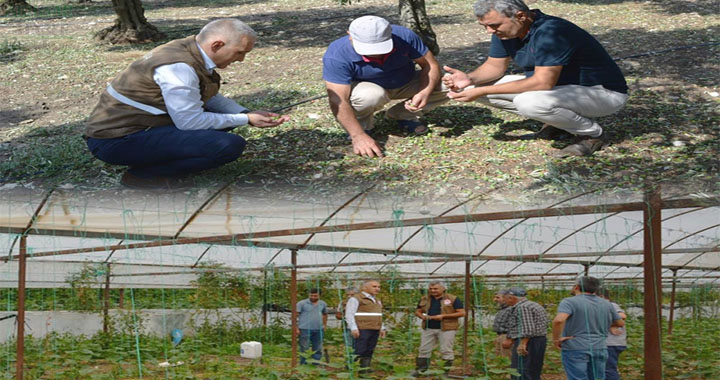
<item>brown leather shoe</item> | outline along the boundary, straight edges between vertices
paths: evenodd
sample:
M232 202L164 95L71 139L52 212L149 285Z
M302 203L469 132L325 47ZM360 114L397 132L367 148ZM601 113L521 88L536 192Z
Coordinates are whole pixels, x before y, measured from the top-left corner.
M572 156L588 156L608 145L609 141L607 134L603 131L601 135L597 137L583 136L577 136L575 142L572 144L555 153L554 156L560 158Z
M541 130L535 133L533 137L537 139L550 140L556 140L565 139L569 138L573 136L572 134L566 131L548 124L543 124Z
M120 182L123 186L131 189L150 190L177 190L189 188L192 184L188 181L177 178L162 177L146 178L142 178L134 175L126 171L121 178Z

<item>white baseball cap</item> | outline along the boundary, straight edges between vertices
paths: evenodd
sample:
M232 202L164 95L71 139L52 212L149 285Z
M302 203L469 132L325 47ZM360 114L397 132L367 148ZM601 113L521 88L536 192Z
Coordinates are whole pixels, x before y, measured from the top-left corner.
M393 46L391 25L388 21L380 17L370 15L363 16L352 21L349 27L349 32L354 49L359 55L376 55L388 53L392 51Z

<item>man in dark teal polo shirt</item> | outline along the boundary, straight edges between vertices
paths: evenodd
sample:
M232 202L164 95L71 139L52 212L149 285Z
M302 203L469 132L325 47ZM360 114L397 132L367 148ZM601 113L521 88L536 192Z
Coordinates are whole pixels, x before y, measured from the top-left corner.
M520 0L477 0L474 10L480 24L492 35L489 59L470 74L445 66L450 75L443 77L444 84L454 90L447 95L458 101L466 102L474 100L545 123L537 137L551 138L564 131L576 136L574 142L557 153L558 157L590 155L608 143L608 136L593 118L609 115L621 110L627 100L627 86L622 72L598 41L584 30L564 19L546 15L537 9L531 10ZM511 59L525 71L525 75L504 75Z
M347 36L338 39L330 44L323 58L323 75L328 93L331 110L338 121L349 134L356 154L369 157L382 156L382 151L374 139L367 132L373 128L373 115L393 99L405 99L385 112L387 117L398 121L398 125L412 135L420 135L428 132L428 128L420 119L420 115L449 100L440 89L440 67L433 55L415 33L404 27L390 24L387 20L376 16L364 16L354 20L350 25ZM421 69L416 71L416 63Z

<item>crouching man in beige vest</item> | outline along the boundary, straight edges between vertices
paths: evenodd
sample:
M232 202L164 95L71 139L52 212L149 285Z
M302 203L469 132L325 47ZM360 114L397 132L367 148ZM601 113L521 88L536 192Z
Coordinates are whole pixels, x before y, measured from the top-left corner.
M438 281L434 281L429 283L428 295L424 295L419 302L415 313L422 321L421 343L416 361L416 371L412 374L416 376L429 369L432 352L438 345L443 360L445 360L444 367L447 373L452 366L454 358L453 346L455 336L460 324L458 319L465 316L464 306L461 300L454 295L447 293L444 284Z
M275 127L290 118L265 111L250 111L218 93L222 79L215 69L224 69L234 62L242 62L255 45L256 34L247 24L233 18L210 21L197 35L173 41L158 47L134 62L114 79L102 94L87 123L85 135L89 149L94 156L110 164L130 166L120 181L124 186L134 188L174 188L186 186L179 179L189 174L217 167L235 160L241 155L246 143L242 136L228 132L235 127L249 124L256 127Z
M346 305L346 321L348 328L354 338L354 352L360 364L361 372L368 372L371 364L371 359L379 337L385 337L386 331L382 322L382 303L377 296L381 288L379 282L374 280L363 282L362 291L349 299Z

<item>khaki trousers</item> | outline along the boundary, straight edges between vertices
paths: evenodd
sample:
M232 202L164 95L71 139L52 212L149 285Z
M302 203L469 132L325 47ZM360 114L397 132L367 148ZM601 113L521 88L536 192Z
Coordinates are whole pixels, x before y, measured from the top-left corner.
M353 82L351 91L350 100L351 105L355 112L356 118L366 131L373 129L373 117L374 113L381 110L392 100L402 99L403 100L410 99L420 91L420 79L418 71L413 79L405 85L396 89L386 89L372 82ZM404 102L400 102L392 107L386 112L386 116L391 119L398 120L418 120L423 113L431 110L448 101L447 91L440 83L429 97L428 102L422 111L415 113L408 111L404 106Z
M562 85L546 91L532 91L516 94L495 94L479 98L478 102L548 124L576 135L585 135L598 138L602 133L602 129L599 124L589 118L606 116L617 112L623 108L629 95L606 89L600 85L590 87L577 85ZM494 84L499 84L526 78L524 75L506 75Z
M495 340L495 352L497 356L503 356L509 358L511 358L512 354L512 348L503 348L502 345L503 341L506 339L507 335L505 334L499 334Z
M443 360L454 360L454 354L453 349L455 336L457 331L455 330L442 331L441 329L423 329L421 335L421 342L418 355L419 358L430 358L435 347L439 345L439 349Z

